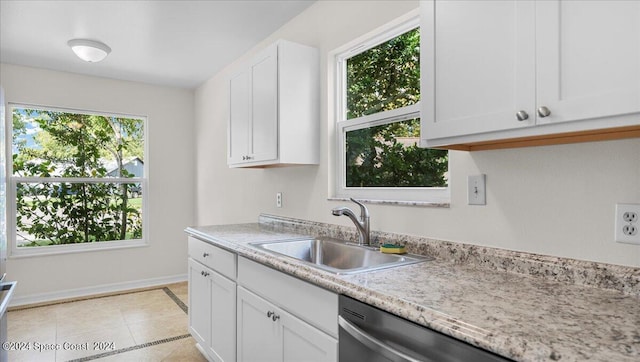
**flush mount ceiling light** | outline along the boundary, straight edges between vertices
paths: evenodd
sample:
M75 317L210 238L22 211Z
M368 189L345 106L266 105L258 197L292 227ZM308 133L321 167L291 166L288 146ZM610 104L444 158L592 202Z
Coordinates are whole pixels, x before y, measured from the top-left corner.
M67 43L78 57L83 60L89 62L98 62L102 60L111 52L111 48L105 44L101 42L87 39L72 39Z

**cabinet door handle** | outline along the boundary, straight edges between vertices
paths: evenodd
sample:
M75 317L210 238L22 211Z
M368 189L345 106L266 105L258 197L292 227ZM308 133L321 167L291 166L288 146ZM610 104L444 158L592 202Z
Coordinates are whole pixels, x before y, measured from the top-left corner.
M274 322L281 318L280 317L280 316L275 313L276 312L268 311L267 313L267 317L272 319Z
M202 276L206 277L210 275L208 272L204 271L202 271L201 274Z
M522 110L521 110L516 113L516 117L518 121L523 121L528 119L529 117L528 113L526 111Z
M203 252L203 258L205 258L209 256L210 254L205 252L204 254Z
M551 112L546 106L542 106L537 109L538 116L542 118L549 116L551 113Z

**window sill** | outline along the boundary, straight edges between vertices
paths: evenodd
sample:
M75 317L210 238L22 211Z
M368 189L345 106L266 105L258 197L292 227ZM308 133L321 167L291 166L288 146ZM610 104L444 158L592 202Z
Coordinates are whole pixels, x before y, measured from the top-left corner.
M450 208L450 202L440 202L418 201L411 201L389 200L381 200L361 198L357 198L358 201L369 204L392 205L399 206L422 207L445 208ZM345 197L330 197L326 200L333 201L350 201L350 199Z
M17 259L34 257L58 255L91 252L103 251L121 249L146 247L150 245L146 240L142 239L138 240L131 240L107 242L81 244L65 245L48 246L34 247L21 247L21 248L12 250L9 259Z

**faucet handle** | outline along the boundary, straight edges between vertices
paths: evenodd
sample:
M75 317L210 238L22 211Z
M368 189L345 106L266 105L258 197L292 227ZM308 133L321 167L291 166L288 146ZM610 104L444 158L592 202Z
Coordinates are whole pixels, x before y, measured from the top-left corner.
M361 219L368 218L369 218L369 212L366 206L362 203L353 198L350 198L350 200L360 206L361 214Z

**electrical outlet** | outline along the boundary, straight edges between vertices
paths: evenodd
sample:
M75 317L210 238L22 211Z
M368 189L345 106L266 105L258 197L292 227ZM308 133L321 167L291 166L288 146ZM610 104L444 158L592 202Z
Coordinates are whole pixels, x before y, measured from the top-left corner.
M616 204L615 223L615 231L614 233L615 241L624 243L639 244L640 246L640 223L639 219L640 211L640 204Z
M486 176L487 175L483 174L478 175L468 176L468 205L486 205Z
M282 192L277 192L276 195L276 206L277 208L281 208L282 206Z
M635 212L628 211L623 213L623 220L630 223L638 221L638 214Z

